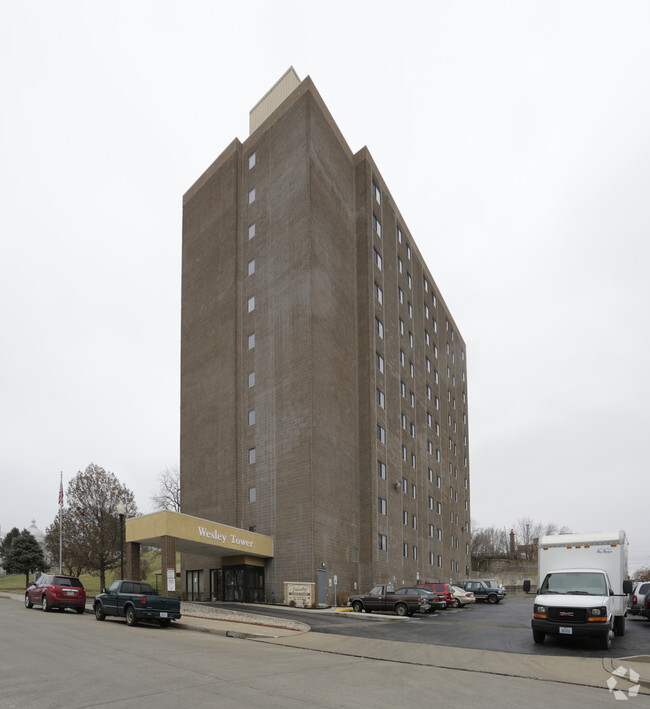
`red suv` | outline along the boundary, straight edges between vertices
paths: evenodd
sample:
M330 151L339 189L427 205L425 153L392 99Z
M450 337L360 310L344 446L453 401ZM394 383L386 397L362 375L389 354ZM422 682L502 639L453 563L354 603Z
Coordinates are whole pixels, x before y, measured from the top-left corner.
M444 597L447 607L454 606L454 597L450 585L445 583L422 583L420 584L416 584L417 587L423 588L428 591L436 593Z
M36 604L40 604L43 611L47 612L54 608L74 608L78 614L84 613L86 602L86 592L80 580L76 577L53 574L42 574L37 581L30 584L25 593L25 608L31 608Z

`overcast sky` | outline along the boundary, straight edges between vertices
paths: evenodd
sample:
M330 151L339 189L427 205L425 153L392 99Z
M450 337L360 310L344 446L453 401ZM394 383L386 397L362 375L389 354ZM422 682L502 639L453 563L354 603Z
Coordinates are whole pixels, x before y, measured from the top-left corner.
M2 534L35 521L43 531L56 516L60 471L65 484L92 461L110 471L134 492L140 511L149 512L157 474L179 460L180 285L182 195L233 139L248 137L248 112L291 64L302 79L310 74L353 152L367 144L467 343L472 517L474 525L508 527L524 516L581 532L626 528L630 542L630 568L650 564L648 435L650 289L648 277L650 213L650 2L379 2L138 2L0 1L0 300L2 335L0 351L0 526Z

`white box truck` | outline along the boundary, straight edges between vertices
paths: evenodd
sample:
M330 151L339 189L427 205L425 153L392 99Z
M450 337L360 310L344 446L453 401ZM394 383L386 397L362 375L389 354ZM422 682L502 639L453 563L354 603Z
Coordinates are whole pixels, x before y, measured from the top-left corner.
M627 578L627 566L628 544L624 530L612 532L599 532L588 534L569 534L545 536L539 541L538 562L540 587L534 602L534 613L531 621L534 643L543 643L546 635L559 636L595 637L601 649L609 649L614 635L624 635L627 600L632 584Z

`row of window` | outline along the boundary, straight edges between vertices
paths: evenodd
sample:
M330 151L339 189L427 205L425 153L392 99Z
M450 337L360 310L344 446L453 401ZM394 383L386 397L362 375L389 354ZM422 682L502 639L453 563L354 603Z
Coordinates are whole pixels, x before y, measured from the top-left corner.
M409 554L409 544L406 542L402 542L402 552L404 558L409 558L410 555L414 561L418 559L418 547L415 545L412 546ZM443 563L443 559L442 555L429 552L429 565L442 568ZM378 549L381 551L387 551L387 535L379 533L378 536ZM459 568L459 564L453 560L450 560L450 568L452 572L458 572ZM468 574L469 572L468 566L466 567Z

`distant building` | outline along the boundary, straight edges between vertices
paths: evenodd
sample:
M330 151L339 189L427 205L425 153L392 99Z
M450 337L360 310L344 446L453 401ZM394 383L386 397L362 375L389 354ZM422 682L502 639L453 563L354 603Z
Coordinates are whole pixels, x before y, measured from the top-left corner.
M284 582L314 583L320 604L370 586L373 582L462 579L470 575L470 488L466 352L465 342L369 150L351 151L310 78L301 81L291 68L251 112L251 134L243 143L235 139L185 194L183 216L181 415L181 513L273 538L271 558L195 546L182 554L182 583L189 597L233 600L282 599ZM219 532L200 532L214 540Z

